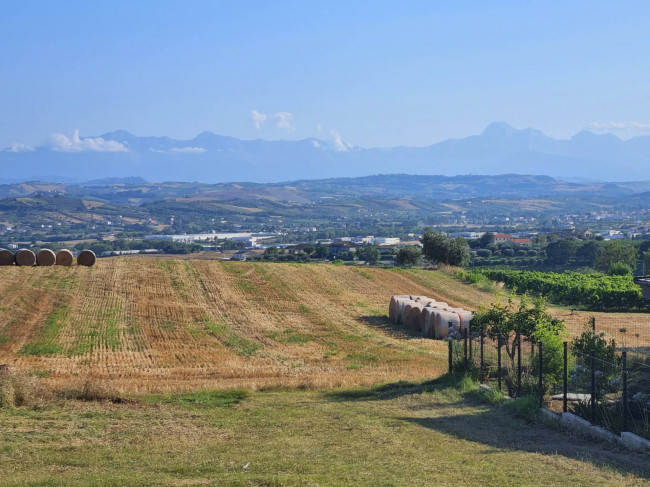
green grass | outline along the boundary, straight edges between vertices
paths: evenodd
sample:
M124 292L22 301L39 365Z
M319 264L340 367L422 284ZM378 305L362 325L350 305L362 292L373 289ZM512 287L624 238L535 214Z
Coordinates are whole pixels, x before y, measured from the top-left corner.
M104 319L99 322L91 323L86 324L83 328L76 330L76 334L74 342L65 351L66 355L70 357L84 355L90 353L101 343L107 348L114 351L120 349L120 333L118 325L118 317L119 309L115 307L108 307L100 316Z
M63 325L66 317L69 311L69 306L65 305L55 308L46 320L44 325L36 341L26 344L18 351L19 355L33 355L42 356L53 355L61 353L62 349L60 345L56 343L59 332Z
M204 328L207 333L220 340L224 345L230 349L236 354L242 356L254 356L263 347L260 343L247 339L236 334L231 328L229 324L224 321L215 322L206 317L202 322Z
M238 355L245 356L251 356L255 355L260 348L262 348L261 344L233 334L234 335L229 336L224 343L225 345Z
M294 344L304 344L310 341L312 337L306 334L300 333L290 329L287 329L281 332L272 332L268 334L269 338L281 343Z
M179 394L159 396L154 395L143 398L143 401L149 403L162 403L179 405L186 408L193 409L224 407L230 407L243 401L251 395L250 391L239 389L234 389L230 390L209 390L199 391L183 394Z
M216 337L222 336L231 329L227 323L216 323L212 321L208 318L204 318L202 323L206 331L210 334Z
M276 388L265 392L233 391L211 391L135 398L120 404L71 400L50 403L35 410L20 408L0 410L0 466L3 486L45 485L54 486L164 485L261 486L373 486L490 485L507 486L548 485L594 486L648 485L650 466L643 455L615 450L521 418L500 407L479 400L475 384L446 377L425 383L405 382L333 391L289 391Z

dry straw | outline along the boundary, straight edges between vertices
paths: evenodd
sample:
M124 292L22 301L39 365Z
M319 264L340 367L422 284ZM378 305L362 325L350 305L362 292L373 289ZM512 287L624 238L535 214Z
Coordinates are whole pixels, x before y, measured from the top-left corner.
M73 262L73 253L66 249L62 249L56 253L56 265L65 266L71 266Z

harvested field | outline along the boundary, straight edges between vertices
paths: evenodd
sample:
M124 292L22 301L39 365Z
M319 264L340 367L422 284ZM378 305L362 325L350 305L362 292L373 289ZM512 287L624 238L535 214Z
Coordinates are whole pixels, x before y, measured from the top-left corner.
M116 391L128 393L238 387L257 388L280 385L292 387L337 387L397 380L416 380L434 377L447 369L446 343L423 338L420 332L389 323L388 307L391 294L427 295L452 306L475 310L479 304L491 302L493 295L461 283L443 272L349 267L320 264L295 264L115 258L99 260L95 267L3 267L0 283L0 363L20 371L33 372L55 388L62 388L72 380L91 380ZM589 315L556 310L577 332ZM648 321L648 315L633 314L634 318Z
M0 286L4 304L0 311L0 362L18 370L35 371L55 388L62 388L70 379L79 377L103 383L116 391L144 392L213 387L260 387L274 385L317 387L375 383L387 380L428 378L438 375L446 366L445 344L405 334L387 321L389 295L400 293L426 294L428 290L413 280L411 274L375 269L357 269L336 266L114 258L101 260L92 268L76 267L6 268Z

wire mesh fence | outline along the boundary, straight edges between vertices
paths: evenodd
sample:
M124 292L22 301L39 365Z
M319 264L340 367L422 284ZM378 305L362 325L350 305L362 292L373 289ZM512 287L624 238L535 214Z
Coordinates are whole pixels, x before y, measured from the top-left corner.
M508 336L490 336L468 332L462 333L457 332L449 336L449 370L463 372L513 398L533 395L537 397L541 406L559 413L570 412L617 434L627 430L650 440L650 356L637 349L630 350L601 347L596 350L586 350L584 345L574 339L573 343L557 341L536 342L514 333ZM603 335L592 330L592 343L604 343L597 339Z

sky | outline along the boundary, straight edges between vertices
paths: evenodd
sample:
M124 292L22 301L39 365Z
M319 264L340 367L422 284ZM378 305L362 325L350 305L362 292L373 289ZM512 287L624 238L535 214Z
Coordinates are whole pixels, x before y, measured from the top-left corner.
M45 0L24 2L0 1L0 148L16 144L36 146L62 133L71 138L77 129L82 137L123 129L140 136L159 135L188 139L204 131L247 139L296 139L315 137L366 147L419 146L480 133L491 121L505 121L517 128L534 127L553 137L567 138L584 129L621 136L650 135L650 2L642 1L444 1L216 1L68 1Z

